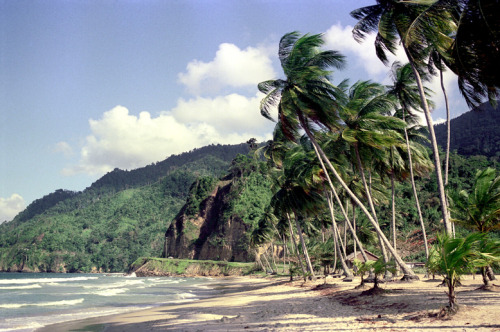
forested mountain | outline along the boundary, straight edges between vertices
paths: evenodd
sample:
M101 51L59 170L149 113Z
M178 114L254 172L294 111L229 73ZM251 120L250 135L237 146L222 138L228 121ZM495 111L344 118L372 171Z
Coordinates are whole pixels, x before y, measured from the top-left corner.
M245 154L250 150L247 144L242 143L238 145L211 145L207 146L177 155L173 155L162 161L140 168L128 171L116 168L99 179L82 192L76 192L60 189L54 192L34 201L13 220L19 222L25 221L35 216L44 212L64 200L77 196L77 198L72 201L80 203L74 208L78 208L88 200L92 201L102 195L117 192L126 189L149 185L156 182L170 173L181 167L200 160L205 159L204 168L197 169L193 170L195 177L206 172L219 176L224 172L231 161L238 153ZM175 191L178 185L174 182L171 189ZM191 184L192 180L187 184L187 188Z
M82 192L58 190L35 201L11 221L0 224L0 271L89 271L93 270L112 271L124 271L138 256L159 256L163 247L164 234L170 222L185 203L190 186L200 176L209 176L217 178L226 173L232 160L239 153L246 154L249 150L247 143L237 145L212 145L170 157L163 161L136 170L126 171L117 169L105 175Z
M500 157L500 101L498 101L496 109L488 102L482 104L477 108L451 120L451 128L452 132L450 144L452 150L456 150L459 154L468 156L475 155L483 155L489 157L495 157L497 161ZM439 144L444 150L446 145L446 122L435 126L435 133Z

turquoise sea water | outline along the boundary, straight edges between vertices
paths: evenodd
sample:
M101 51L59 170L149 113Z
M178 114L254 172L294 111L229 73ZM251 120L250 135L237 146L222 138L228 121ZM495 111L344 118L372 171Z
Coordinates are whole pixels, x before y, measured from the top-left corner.
M7 331L33 331L38 328L55 323L126 312L148 308L169 303L192 301L212 295L213 291L210 286L213 280L204 278L135 277L129 277L118 274L72 274L40 273L0 273L0 332Z

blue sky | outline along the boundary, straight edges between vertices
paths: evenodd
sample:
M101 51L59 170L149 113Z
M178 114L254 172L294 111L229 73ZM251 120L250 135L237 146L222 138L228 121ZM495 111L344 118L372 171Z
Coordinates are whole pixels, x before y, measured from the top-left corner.
M65 0L27 1L0 0L0 221L9 220L32 201L58 189L82 190L113 168L132 169L162 160L169 156L213 143L240 143L254 137L261 141L270 138L273 124L260 116L258 107L261 97L255 85L260 81L282 77L277 55L278 41L286 32L325 33L326 48L341 51L347 58L347 68L334 74L335 82L348 77L352 83L360 79L369 79L389 84L388 71L375 56L372 38L359 45L352 39L351 30L356 21L349 16L350 10L375 3L374 1L326 0L239 0L181 0L163 1L143 0L89 1ZM446 82L450 92L453 118L468 110L456 89L456 82L452 74L446 74ZM433 117L436 121L445 117L442 97L436 93ZM438 91L439 84L436 80L430 86ZM404 56L398 52L397 58L404 61Z

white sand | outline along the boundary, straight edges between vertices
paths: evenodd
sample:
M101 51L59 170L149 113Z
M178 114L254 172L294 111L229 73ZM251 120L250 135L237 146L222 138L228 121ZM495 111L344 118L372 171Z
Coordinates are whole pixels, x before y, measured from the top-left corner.
M338 279L327 279L327 285L322 287L323 281L304 283L300 281L290 283L285 279L265 279L238 277L219 279L214 286L222 292L215 297L193 302L159 307L137 312L54 325L41 329L41 331L212 331L342 331L363 330L412 331L468 331L500 331L500 293L476 290L482 283L482 279L478 276L474 279L469 275L462 280L464 286L458 289L457 298L462 307L461 311L450 319L443 319L436 316L439 309L447 304L446 287L438 287L439 282L426 280L421 276L421 280L413 283L392 282L380 285L389 292L376 296L360 296L361 290L353 289L359 282L359 278L351 283L345 283Z

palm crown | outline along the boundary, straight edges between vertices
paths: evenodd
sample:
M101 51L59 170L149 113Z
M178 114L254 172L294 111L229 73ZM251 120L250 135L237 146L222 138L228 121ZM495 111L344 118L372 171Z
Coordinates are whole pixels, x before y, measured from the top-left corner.
M270 113L272 107L278 106L278 115L284 134L290 139L295 141L298 136L300 117L310 126L310 122L322 127L333 128L336 124L339 117L332 106L339 95L338 88L331 84L328 79L331 73L327 68L331 67L342 68L344 61L344 57L336 51L320 51L319 47L324 43L320 34L299 36L299 32L291 32L282 37L279 46L279 57L286 79L270 80L260 83L257 88L267 96L261 102L260 108L262 116L272 120Z

